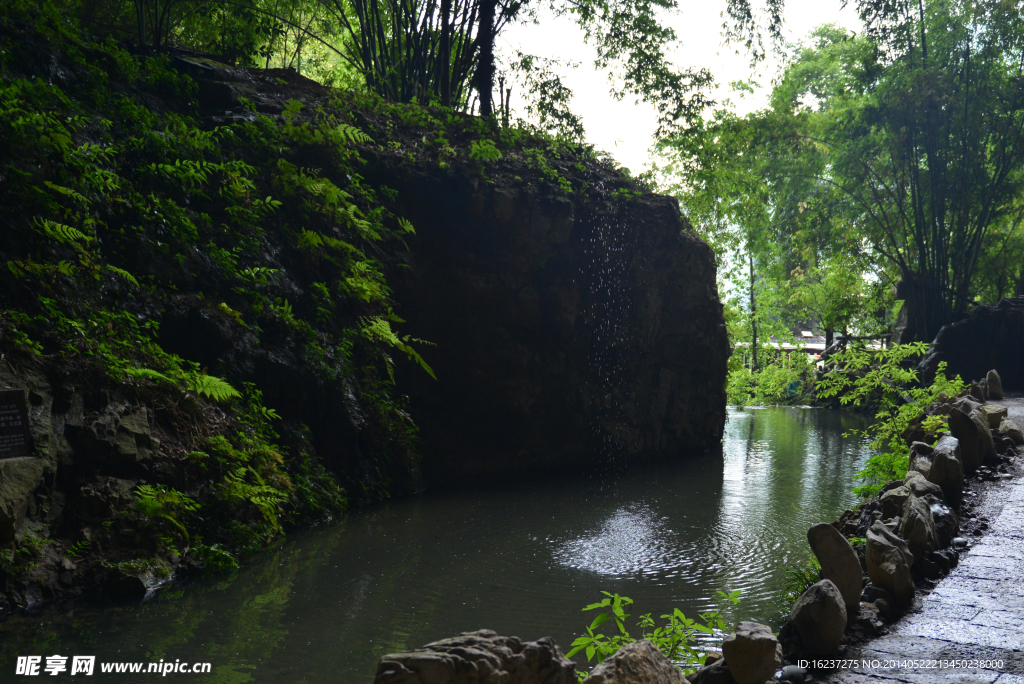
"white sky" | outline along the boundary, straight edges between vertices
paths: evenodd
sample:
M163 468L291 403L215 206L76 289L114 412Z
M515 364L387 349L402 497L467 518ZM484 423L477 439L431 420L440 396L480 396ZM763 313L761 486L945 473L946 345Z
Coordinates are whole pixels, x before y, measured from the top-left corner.
M519 25L506 27L499 35L498 51L513 56L517 48L526 53L581 63L577 70L562 70L563 82L575 92L570 109L582 117L588 141L613 155L619 163L637 174L649 166L649 149L656 126L656 114L652 106L627 98L620 102L610 97L608 75L593 68L595 51L583 41L582 33L570 19L556 19L542 15L539 25ZM668 22L676 31L679 41L670 55L671 61L680 66L706 67L713 73L720 90L714 99L720 101L729 95L728 83L740 80L755 80L763 87L753 96L748 95L740 107L742 114L765 104L772 79L777 75L779 64L770 57L752 74L747 54L735 54L736 48L723 45L721 31L726 0L679 0L680 11L668 17ZM840 0L786 0L785 30L788 40L803 39L814 27L828 23L836 23L858 31L860 24L852 3L842 10ZM523 102L518 86L511 95L512 109Z

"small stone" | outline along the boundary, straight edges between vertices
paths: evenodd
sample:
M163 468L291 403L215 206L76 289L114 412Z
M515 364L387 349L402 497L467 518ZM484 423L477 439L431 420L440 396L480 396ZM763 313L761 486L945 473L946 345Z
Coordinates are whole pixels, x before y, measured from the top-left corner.
M986 421L990 430L997 430L1002 422L1008 415L1007 407L994 405L986 405L979 408L980 412Z
M799 634L804 647L809 653L817 655L830 655L837 651L842 639L847 623L847 613L842 595L834 583L829 580L823 580L808 588L791 609L789 619Z
M722 649L726 663L737 684L762 684L773 677L782 664L782 647L768 626L753 622L741 622L737 627L737 631L724 639Z
M702 668L696 673L695 684L737 684L728 667L722 664L717 664ZM583 684L592 684L589 678ZM633 681L644 681L642 680L629 680L629 684L633 684Z
M788 684L804 684L808 679L808 677L806 669L797 665L789 665L781 669L780 681L785 682Z
M1004 398L1001 377L997 370L993 369L986 374L986 379L988 387L988 394L990 399L996 400L1000 400Z
M863 598L865 602L874 602L880 599L887 600L890 604L894 603L894 597L890 592L883 588L870 582L868 582L862 593Z
M942 498L942 491L941 487L932 482L928 481L922 474L916 471L909 471L905 477L906 486L913 497L921 497L930 494Z
M831 524L821 523L810 528L807 534L810 546L821 567L821 578L832 581L842 594L848 614L855 614L859 604L862 581L862 572L858 557L848 540L839 533Z
M1024 430L1014 421L1007 419L1001 423L999 430L1000 434L1010 438L1015 445L1019 445L1024 444Z
M880 500L882 508L882 517L887 520L898 514L906 501L911 495L910 489L904 485L890 490L881 495Z

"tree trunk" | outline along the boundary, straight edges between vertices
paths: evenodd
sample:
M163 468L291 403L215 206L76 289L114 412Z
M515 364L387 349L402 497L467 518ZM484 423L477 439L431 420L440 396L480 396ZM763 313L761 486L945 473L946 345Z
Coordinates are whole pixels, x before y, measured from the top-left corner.
M492 116L493 110L492 96L494 76L494 24L496 4L496 0L481 0L478 36L480 49L476 77L477 88L480 99L480 114L484 117Z
M752 351L752 370L759 370L756 314L755 283L752 256L748 254L749 266L750 290L751 323L752 337L751 349Z
M441 11L442 17L440 55L441 60L440 89L441 103L443 107L451 107L451 78L450 74L451 60L451 0L441 0Z
M832 346L834 339L834 330L830 329L825 329L825 343L826 349Z

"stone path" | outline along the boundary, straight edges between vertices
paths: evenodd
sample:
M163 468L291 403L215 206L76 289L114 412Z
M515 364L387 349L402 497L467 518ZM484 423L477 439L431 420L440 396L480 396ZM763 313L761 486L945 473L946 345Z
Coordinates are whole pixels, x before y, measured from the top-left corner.
M960 564L927 595L919 599L914 609L891 627L888 634L849 651L845 658L859 660L858 666L839 670L823 678L829 684L888 684L894 682L907 682L911 684L952 684L962 682L985 684L1024 684L1024 478L1018 461L1014 479L991 484L977 506L975 515L988 517L990 528L961 557ZM1010 418L1024 426L1024 398L989 402L1007 407ZM928 661L968 661L948 664ZM917 663L899 663L916 659Z

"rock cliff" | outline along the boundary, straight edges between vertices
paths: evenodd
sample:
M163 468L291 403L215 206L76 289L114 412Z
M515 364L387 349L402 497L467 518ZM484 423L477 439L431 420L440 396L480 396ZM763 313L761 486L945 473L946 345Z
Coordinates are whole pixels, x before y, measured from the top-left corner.
M406 372L404 386L423 437L423 468L428 481L552 467L578 467L601 462L681 456L706 449L721 439L725 417L724 385L729 347L716 287L714 258L708 245L692 234L674 199L648 194L617 202L471 183L470 179L423 173L398 176L403 210L419 228L407 255L408 267L393 283L400 313L418 334L436 345L423 352L439 379Z

